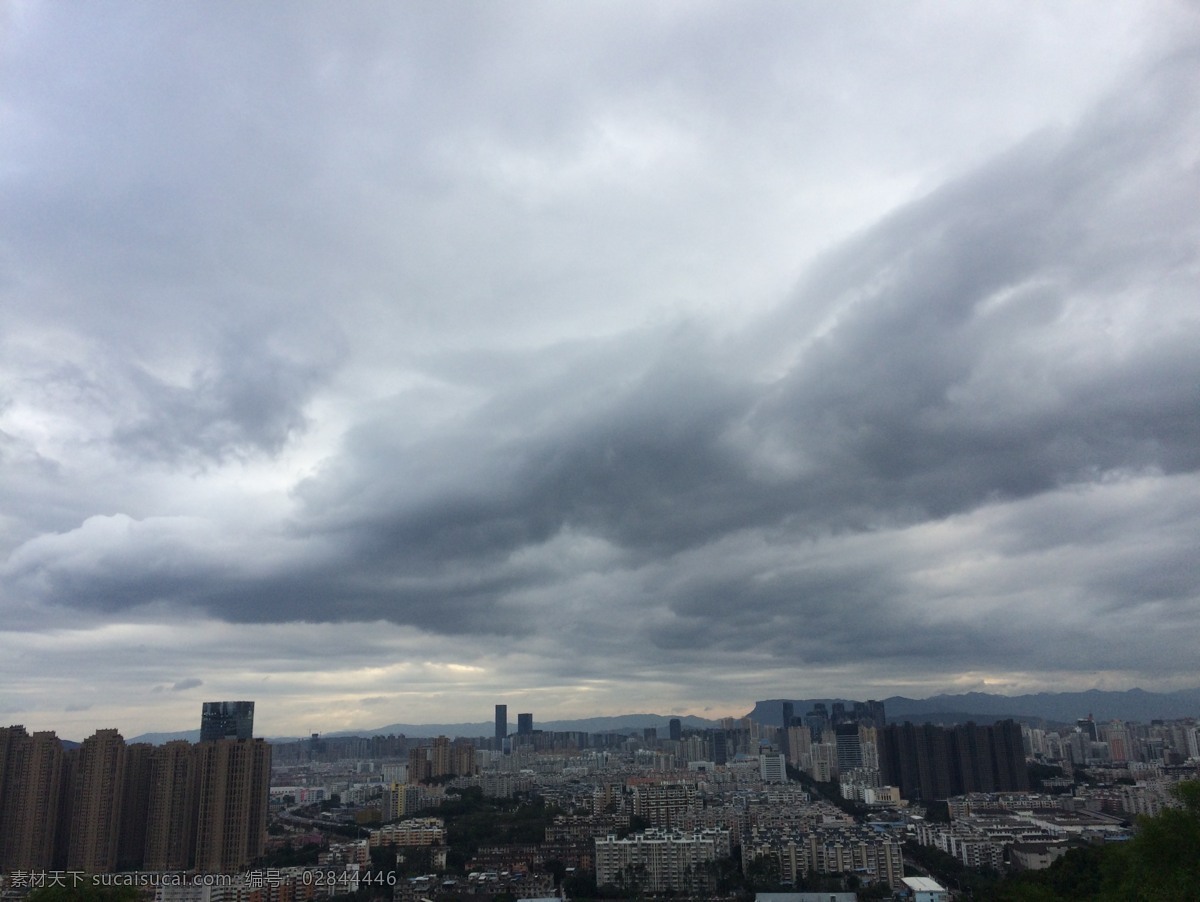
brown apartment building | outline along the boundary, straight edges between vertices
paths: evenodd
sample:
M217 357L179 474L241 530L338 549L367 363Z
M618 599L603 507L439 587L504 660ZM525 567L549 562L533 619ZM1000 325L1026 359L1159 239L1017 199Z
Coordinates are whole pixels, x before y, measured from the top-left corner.
M262 739L223 739L195 744L179 741L156 747L140 744L128 746L115 729L99 730L77 749L67 751L53 732L28 734L22 726L0 728L0 870L75 870L99 874L117 869L176 870L227 873L244 869L264 853L272 748Z

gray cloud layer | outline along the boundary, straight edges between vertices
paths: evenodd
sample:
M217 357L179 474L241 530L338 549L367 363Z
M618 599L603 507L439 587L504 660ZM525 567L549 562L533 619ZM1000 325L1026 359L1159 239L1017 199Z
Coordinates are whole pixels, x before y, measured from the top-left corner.
M1200 582L1189 537L1200 528L1200 369L1197 48L1192 14L1167 4L1179 32L1098 92L1084 78L1104 41L1079 49L1079 73L1063 68L1039 120L1013 100L1053 58L991 6L969 22L923 10L913 25L922 41L955 27L986 52L995 26L1023 49L1004 80L952 90L956 50L937 59L938 73L888 82L887 67L913 59L871 14L826 11L796 56L779 35L798 26L795 8L769 6L779 28L712 8L692 19L546 7L512 16L450 6L437 15L383 12L380 22L310 11L279 29L232 5L215 17L128 7L101 27L144 44L100 43L69 67L49 62L78 48L84 25L37 4L15 15L5 118L22 129L4 141L0 417L0 583L8 628L34 633L67 616L87 628L197 618L248 624L392 624L444 649L523 648L546 658L534 672L512 658L509 677L548 685L694 679L698 649L713 679L769 681L843 670L854 685L952 681L962 674L1136 673L1153 682L1193 669ZM221 684L183 661L146 681L175 691ZM815 205L826 177L837 228L770 198L792 191L802 207ZM840 41L884 59L869 73L842 64ZM914 126L943 110L942 147ZM872 116L838 104L835 87L872 104ZM996 115L972 122L971 89Z

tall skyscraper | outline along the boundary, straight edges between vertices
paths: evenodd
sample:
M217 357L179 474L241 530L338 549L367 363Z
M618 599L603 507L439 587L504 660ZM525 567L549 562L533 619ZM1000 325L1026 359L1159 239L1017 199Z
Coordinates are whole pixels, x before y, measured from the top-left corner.
M673 741L681 741L682 737L682 731L681 720L678 718L671 718L669 721L669 738Z
M728 733L724 730L713 730L708 732L710 733L712 761L716 764L721 765L725 765L729 759L728 748Z
M202 712L200 741L205 742L223 739L251 739L253 735L254 701L221 701L203 703Z
M838 770L842 773L863 766L863 758L859 734L860 728L857 723L840 723L834 729Z
M883 702L875 700L868 700L866 704L870 715L873 726L878 729L884 728L887 724L885 706Z
M533 732L533 713L518 713L518 736L524 737L531 736Z
M791 760L793 756L790 744L790 728L794 719L794 703L791 701L783 701L781 717L780 750L784 755L786 760Z
M503 747L504 739L508 736L507 704L497 704L495 707L495 735L496 749L500 751Z

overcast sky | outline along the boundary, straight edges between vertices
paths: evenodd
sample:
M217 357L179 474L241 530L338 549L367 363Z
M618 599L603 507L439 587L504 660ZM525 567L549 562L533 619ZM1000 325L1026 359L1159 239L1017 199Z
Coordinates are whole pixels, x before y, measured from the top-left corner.
M1193 2L1083 3L76 3L9 0L0 18L0 719L81 739L95 729L196 729L203 700L255 699L259 735L407 723L488 720L497 701L541 719L641 711L741 716L760 698L1200 686L1200 9Z

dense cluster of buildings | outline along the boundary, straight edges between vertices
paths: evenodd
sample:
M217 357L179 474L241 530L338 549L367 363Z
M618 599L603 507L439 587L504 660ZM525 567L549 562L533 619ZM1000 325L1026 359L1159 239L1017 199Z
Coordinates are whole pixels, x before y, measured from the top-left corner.
M950 823L923 822L916 825L916 840L923 845L933 846L955 857L968 867L1001 870L1008 864L1029 869L1044 868L1066 852L1073 841L1099 842L1128 836L1130 825L1123 817L1092 810L1084 797L1071 795L1059 796L1021 792L1017 793L973 793L949 799Z
M1183 766L1187 761L1200 759L1200 729L1194 720L1167 721L1153 720L1148 723L1134 723L1117 720L1097 721L1090 715L1077 721L1074 729L1055 729L1031 728L1026 731L1026 753L1031 757L1082 767L1111 766L1123 767L1140 765Z
M67 871L97 874L119 870L196 870L221 873L243 869L264 852L272 749L264 740L252 738L253 702L205 704L199 743L127 744L116 729L99 730L77 747L68 747L52 732L27 733L22 726L0 727L0 871Z
M1059 733L1003 721L988 725L887 724L882 702L815 705L799 715L784 701L781 720L769 725L743 717L693 729L672 718L662 730L588 732L535 730L532 713L517 714L516 732L510 732L505 705L496 705L494 734L474 738L332 737L271 744L252 738L253 702L205 703L199 743L127 744L115 730L101 730L78 746L18 727L0 728L0 872L67 870L95 874L118 870L242 874L222 889L162 891L160 902L299 902L354 890L388 854L428 871L393 885L396 902L438 894L487 898L489 893L554 892L551 867L593 875L596 884L697 897L713 895L730 864L770 885L799 888L824 878L904 889L904 841L935 847L973 868L1046 867L1072 843L1129 836L1130 818L1174 804L1169 787L1182 776L1197 776L1196 722L1138 724L1096 723L1089 718ZM451 862L446 820L430 815L471 787L487 798L535 797L556 813L542 838L480 845ZM281 883L264 887L246 873L281 843L313 841L322 845L316 865L266 871ZM1106 770L1115 778L1095 787L1077 786L1069 779L1043 781L1048 794L1029 793L1027 759ZM833 798L823 798L794 781L794 768L806 773ZM947 800L948 823L926 819L927 805Z

